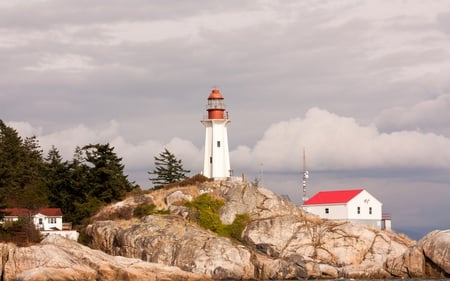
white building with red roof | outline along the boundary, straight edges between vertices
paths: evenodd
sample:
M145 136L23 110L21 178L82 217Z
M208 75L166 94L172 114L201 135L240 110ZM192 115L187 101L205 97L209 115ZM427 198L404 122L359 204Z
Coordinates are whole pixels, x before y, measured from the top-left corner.
M3 221L18 221L20 216L30 216L33 218L33 222L39 230L63 230L62 213L61 208L41 208L35 211L30 210L25 208L8 208L1 211L5 213Z
M20 217L31 217L36 228L40 230L41 234L46 235L51 234L55 234L60 235L73 240L77 240L79 235L77 231L71 229L71 224L63 223L63 216L62 212L60 208L41 208L36 210L32 210L24 208L7 208L0 211L5 214L1 223L18 221Z
M382 216L382 203L364 189L355 189L353 190L342 190L322 191L317 193L308 200L304 202L303 207L305 210L326 219L351 221L373 226L378 229L390 228L390 218L388 222L385 217Z

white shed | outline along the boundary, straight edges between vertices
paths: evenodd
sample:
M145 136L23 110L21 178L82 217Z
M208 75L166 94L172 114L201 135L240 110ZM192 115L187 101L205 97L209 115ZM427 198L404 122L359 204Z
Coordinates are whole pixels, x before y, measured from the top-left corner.
M382 203L364 189L356 189L354 190L342 190L322 191L317 193L303 204L303 208L307 211L326 219L341 220L356 222L372 226L379 229L383 228L387 224L382 224Z

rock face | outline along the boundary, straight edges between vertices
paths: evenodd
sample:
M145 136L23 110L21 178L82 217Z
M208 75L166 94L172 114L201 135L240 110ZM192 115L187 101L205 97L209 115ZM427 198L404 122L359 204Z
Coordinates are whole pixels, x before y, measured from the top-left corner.
M9 281L34 281L51 280L55 281L62 280L81 280L86 281L107 280L187 280L205 280L205 277L200 275L183 271L180 268L145 262L139 259L134 259L110 256L100 251L91 249L57 235L51 235L46 238L38 245L27 247L17 247L12 244L0 244L1 250L1 262L2 266L1 271L2 280Z
M177 266L184 270L204 274L216 278L246 278L254 269L250 262L251 253L244 248L232 244L228 239L216 236L200 229L178 216L168 215L166 216L147 216L140 220L120 221L104 221L93 224L87 230L87 234L91 236L93 245L98 248L110 254L131 257L138 257L146 261Z
M121 255L178 267L184 270L204 275L216 279L285 279L308 278L376 278L409 277L412 270L405 268L406 261L429 264L446 272L448 264L435 262L431 257L440 254L436 251L442 247L437 245L436 235L431 238L429 243L422 241L417 245L406 236L389 231L383 231L359 224L340 221L325 220L304 211L291 202L280 197L268 190L237 181L204 183L198 187L175 188L151 194L154 204L163 209L170 209L174 215L162 216L148 216L142 219L97 221L88 227L87 233L92 239L92 246L113 255ZM243 233L244 244L239 244L202 229L184 219L189 211L180 203L191 200L206 191L214 197L226 199L226 204L220 209L220 216L223 223L231 223L237 214L248 213L252 220ZM429 247L430 256L426 256L416 247L427 244L434 245ZM430 270L417 270L417 277L426 277ZM114 217L114 211L109 207L101 211ZM443 244L448 246L448 240L443 239Z
M396 257L405 252L414 242L407 238L389 231L380 231L367 226L354 223L323 220L304 211L300 208L267 190L251 186L228 183L221 186L222 195L229 203L222 210L222 220L232 221L235 214L242 212L249 213L253 219L246 229L243 235L246 242L271 257L281 258L296 264L303 264L309 278L336 278L340 277L363 278L387 278L392 276L384 268L384 263L388 257Z
M450 277L450 230L441 231L437 230L428 234L420 240L417 244L406 251L403 255L393 258L388 259L386 263L387 270L395 277L405 277L422 278L426 277L431 278L437 278Z
M240 182L226 181L206 183L196 186L158 190L148 194L135 195L123 201L106 207L95 216L86 231L92 242L92 246L100 250L94 250L56 235L47 236L41 244L29 247L18 247L12 244L0 244L1 280L198 280L245 279L268 280L323 278L331 279L338 278L450 278L450 230L431 232L417 243L403 235L388 231L380 231L367 226L349 222L325 220L304 211L291 202L280 197L268 190ZM187 220L190 210L182 204L206 192L212 196L227 201L220 211L221 222L232 223L237 214L249 213L251 220L242 234L242 243L219 236ZM158 209L170 210L172 215L151 215L138 219L133 217L133 210L141 204L153 204Z

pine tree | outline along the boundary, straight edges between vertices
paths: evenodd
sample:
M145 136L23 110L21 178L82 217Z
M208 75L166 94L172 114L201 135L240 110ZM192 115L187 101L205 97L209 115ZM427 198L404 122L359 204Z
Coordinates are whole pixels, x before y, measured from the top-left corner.
M147 172L150 174L156 175L156 177L148 179L154 184L154 189L161 189L164 185L180 181L188 177L185 175L191 171L183 169L182 161L176 158L169 150L165 148L165 151L160 153L159 157L155 156L155 169L151 172Z
M0 196L0 201L14 207L38 208L48 204L48 191L43 180L44 164L42 156L42 151L36 137L30 137L23 140L18 134L16 130L8 126L0 119Z
M52 146L45 159L45 180L49 193L49 207L57 207L61 208L64 214L69 214L73 209L73 197L79 194L73 190L72 186L70 165L68 161L64 161L56 147Z
M114 147L112 147L108 144L91 144L83 147L84 157L85 163L91 168L88 173L91 192L88 194L103 202L110 203L115 201L122 200L126 193L136 188L136 185L128 180L128 176L123 173L124 167L122 163L122 158L118 157L114 151Z

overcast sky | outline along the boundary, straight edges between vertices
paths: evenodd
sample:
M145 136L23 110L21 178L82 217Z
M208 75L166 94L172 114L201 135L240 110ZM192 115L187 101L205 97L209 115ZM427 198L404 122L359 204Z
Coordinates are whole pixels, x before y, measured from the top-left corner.
M321 190L364 187L382 202L384 210L393 214L393 228L450 228L450 82L450 1L389 0L383 1L300 1L276 0L228 1L67 0L9 0L0 2L0 117L24 137L36 135L45 151L54 144L66 159L71 159L75 148L90 143L110 143L124 160L129 177L145 188L151 187L147 173L154 168L154 157L167 147L195 174L202 170L204 128L199 121L205 116L206 100L213 86L219 87L232 120L228 130L232 167L236 176L246 172L252 178L262 175L263 185L280 194L288 194L294 202L301 203L302 148L306 151L307 164L311 176L308 186L309 197Z

